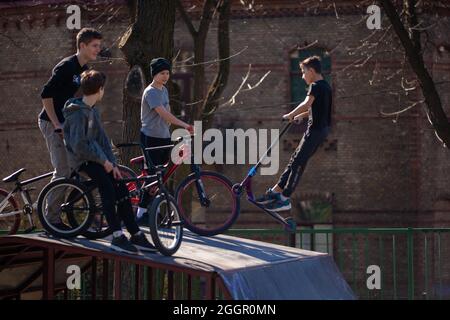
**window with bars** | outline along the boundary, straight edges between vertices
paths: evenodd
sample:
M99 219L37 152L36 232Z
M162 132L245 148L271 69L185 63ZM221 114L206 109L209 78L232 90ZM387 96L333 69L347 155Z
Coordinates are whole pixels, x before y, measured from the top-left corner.
M307 84L305 82L301 77L300 67L299 66L300 62L309 57L316 55L321 57L322 73L326 81L332 86L331 77L331 59L324 49L315 48L306 50L297 51L291 54L290 65L291 91L291 95L292 109L294 108L305 99L308 88Z
M290 99L291 104L289 109L291 110L298 106L306 97L308 86L302 78L299 63L309 57L316 55L321 57L322 73L325 80L332 86L331 77L331 59L326 50L319 48L313 48L305 50L295 51L290 55ZM307 119L305 119L301 125L292 126L289 132L294 133L305 132L307 125Z

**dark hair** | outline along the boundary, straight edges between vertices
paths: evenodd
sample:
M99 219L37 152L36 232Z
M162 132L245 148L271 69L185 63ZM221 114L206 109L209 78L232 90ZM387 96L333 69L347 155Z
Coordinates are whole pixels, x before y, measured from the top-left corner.
M100 88L104 87L106 80L106 75L103 73L99 71L93 70L86 70L88 71L84 71L81 75L81 90L84 96L85 95L92 95L97 93L100 89Z
M321 58L318 56L312 56L302 61L300 64L301 68L303 66L307 68L311 68L315 70L315 72L319 74L322 72L321 67Z
M82 28L78 33L76 37L76 44L78 49L80 48L80 44L82 43L89 44L92 40L97 39L101 40L103 38L100 32L92 28Z

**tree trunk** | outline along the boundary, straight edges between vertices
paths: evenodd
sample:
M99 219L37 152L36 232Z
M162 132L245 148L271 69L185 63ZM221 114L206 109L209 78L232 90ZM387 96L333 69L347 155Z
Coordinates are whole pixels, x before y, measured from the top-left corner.
M130 10L130 18L131 25L120 40L119 47L125 56L127 62L130 67L130 70L125 82L123 93L123 125L122 138L124 142L139 141L139 134L141 125L140 118L141 97L144 89L151 81L150 62L153 58L162 57L171 60L173 56L173 45L176 4L176 0L136 0L127 2ZM135 147L133 150L129 149L122 150L121 155L121 159L123 163L127 164L132 157L140 153ZM169 83L169 91L171 86Z
M420 38L415 30L407 31L400 18L394 6L390 0L380 0L381 3L393 27L403 46L410 65L416 75L421 86L426 105L426 112L429 120L434 128L437 138L448 148L450 145L450 125L447 117L443 109L441 100L436 88L433 80L425 66L420 44ZM417 19L415 11L415 1L407 0L405 7L408 9L408 19L409 23L417 23ZM413 27L416 25L410 25L409 28Z

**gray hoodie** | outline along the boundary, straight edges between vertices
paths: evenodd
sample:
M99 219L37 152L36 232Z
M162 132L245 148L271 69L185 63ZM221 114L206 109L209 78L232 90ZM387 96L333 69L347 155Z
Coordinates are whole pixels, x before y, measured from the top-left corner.
M82 164L88 161L96 162L102 165L107 159L116 166L116 159L112 151L111 144L104 130L98 113L95 107L91 107L85 104L80 97L67 100L63 110L63 114L65 118L64 127L64 142L68 153L70 165L72 169L77 169Z

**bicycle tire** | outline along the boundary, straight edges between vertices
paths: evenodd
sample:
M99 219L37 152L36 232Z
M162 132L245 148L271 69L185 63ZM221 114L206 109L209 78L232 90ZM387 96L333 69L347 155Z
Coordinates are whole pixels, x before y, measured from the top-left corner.
M2 217L3 210L6 208L11 208L12 211L18 211L18 206L13 196L11 196L8 200L9 205L6 206L0 213L0 230L3 231L7 231L7 234L10 235L16 234L20 227L21 219L21 214L16 214L12 217L5 217L7 218ZM0 203L8 196L9 192L5 190L0 188ZM9 230L4 230L2 225L9 226ZM4 221L7 223L3 224L3 222Z
M164 214L164 206L161 211L162 204L167 203L167 199L163 195L158 195L153 201L149 210L149 226L152 239L155 246L159 252L166 256L172 256L179 248L181 244L183 235L183 226L181 221L178 207L175 200L172 196L168 195L169 206L171 209L171 217L179 223L176 225L169 224L167 228L165 222L168 214ZM174 227L175 238L170 246L165 244L163 232L169 233L168 228Z
M213 211L222 212L223 220L216 223L210 222L210 227L207 226L207 219L211 220L210 216L206 217L207 213L205 213L205 221L198 223L194 222L190 217L192 209L189 210L183 203L183 199L188 199L187 204L190 201L196 201L200 202L198 193L196 189L189 191L189 187L195 186L196 176L194 173L191 174L182 181L177 188L175 196L180 212L185 227L196 234L203 236L212 236L223 233L233 225L239 215L240 209L240 202L238 196L237 198L232 189L233 184L228 178L223 175L216 172L208 171L201 171L200 177L206 190L205 182L209 180L208 188L215 190L215 196L220 198L221 203L217 203L217 207L210 211L209 215L212 215ZM196 197L189 195L189 192L197 192ZM199 206L206 208L200 204L196 204L195 207L199 208ZM194 205L190 203L191 209Z
M65 238L71 238L83 234L89 227L92 223L94 216L94 201L90 193L86 192L85 186L80 182L73 179L62 178L55 180L46 185L40 193L38 199L37 210L39 219L44 229L50 234L56 237ZM47 221L44 208L44 202L47 198L50 192L58 187L65 187L72 187L83 193L83 200L85 202L83 209L87 209L87 214L83 223L74 229L68 230L63 230L55 228L52 224ZM73 192L69 192L68 195L73 196ZM71 208L65 209L70 212ZM68 197L63 201L67 201Z

